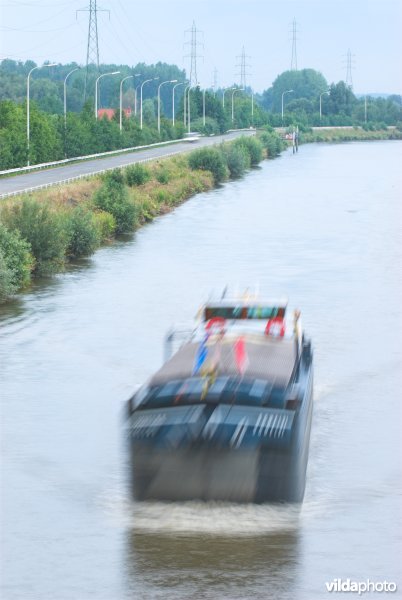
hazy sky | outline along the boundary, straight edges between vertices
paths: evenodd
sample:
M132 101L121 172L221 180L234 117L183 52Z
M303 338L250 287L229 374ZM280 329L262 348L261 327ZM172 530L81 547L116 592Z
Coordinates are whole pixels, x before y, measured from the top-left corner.
M98 0L98 8L110 9L110 21L107 12L98 13L99 52L101 62L134 65L138 62L154 63L161 61L188 68L190 60L184 57L191 50L183 44L191 38L184 33L194 22L203 33L198 40L204 44L199 47L198 78L202 86L211 86L214 67L218 72L218 85L230 85L239 79L236 59L244 45L250 66L247 81L257 92L268 88L279 73L290 68L292 44L291 32L293 18L297 23L297 54L298 68L313 68L322 72L329 83L346 78L346 54L349 47L353 56L353 88L356 93L402 93L402 0L130 0ZM0 0L0 58L32 59L39 63L48 60L64 63L74 61L85 65L89 13L80 12L77 19L75 10L89 6L89 0Z

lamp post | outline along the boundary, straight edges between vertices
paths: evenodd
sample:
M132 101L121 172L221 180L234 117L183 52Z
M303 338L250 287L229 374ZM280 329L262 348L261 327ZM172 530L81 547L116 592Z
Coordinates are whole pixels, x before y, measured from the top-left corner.
M135 116L137 115L137 111L138 97L138 91L141 86L141 84L139 84L139 85L135 87Z
M159 78L160 77L156 77L143 81L140 87L140 128L142 131L143 127L143 86L147 83L151 81L158 80Z
M56 66L56 63L48 63L50 64L45 64L41 66L36 66L31 69L28 74L27 79L27 166L31 165L30 164L29 154L30 146L30 75L34 70L39 69L43 67L47 67Z
M81 69L81 67L76 67L67 74L64 80L64 126L66 130L66 122L67 106L67 102L66 89L67 79L76 71Z
M229 91L234 90L239 88L230 87L232 88L227 88L223 89L222 103L223 109L225 106L225 95L226 91Z
M205 128L206 121L206 117L205 102L206 90L204 89L202 93L203 95L203 125Z
M191 84L190 84L185 88L184 93L184 104L183 117L184 127L185 127L187 123L186 110L186 99L187 91L191 88Z
M326 94L330 95L329 94L329 91L324 91L326 92L322 92L319 97L319 110L320 120L321 122L322 114L322 96Z
M96 79L95 86L95 118L98 119L98 98L99 88L98 83L101 78L110 75L116 75L120 73L120 71L116 71L114 72L106 73L102 74Z
M122 87L123 83L125 80L140 76L142 74L132 74L134 75L127 76L121 80L120 85L120 132L122 132ZM136 113L136 98L135 87L134 89L134 93L135 111L135 115Z
M190 135L191 131L191 124L190 105L190 93L192 88L194 88L194 86L190 85L188 87L188 93L187 100L188 104L187 108L188 126L188 132Z
M175 126L175 89L179 86L184 85L185 82L180 82L173 86L172 93L172 125Z
M239 91L243 91L245 89L243 88L234 88L232 92L232 101L231 108L232 106L231 114L232 112L231 117L232 123L234 120L234 97L235 93Z
M122 133L122 86L124 81L128 79L130 79L134 77L134 75L129 75L131 76L127 76L121 80L120 85L120 108L119 121L120 133Z
M175 80L168 80L160 83L158 87L158 91L157 95L158 101L158 132L160 135L160 103L161 105L160 96L160 90L163 85L170 83L177 83L177 79Z
M294 90L290 89L292 90L287 90L282 93L282 112L281 110L282 118L282 123L283 125L284 111L284 95L288 93L293 93Z

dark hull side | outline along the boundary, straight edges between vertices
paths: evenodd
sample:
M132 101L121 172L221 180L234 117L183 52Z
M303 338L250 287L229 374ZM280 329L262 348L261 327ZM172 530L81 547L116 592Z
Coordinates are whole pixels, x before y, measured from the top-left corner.
M289 421L289 431L268 428L269 418L264 421L251 415L259 410L243 408L243 422L250 423L247 432L232 423L232 428L227 436L215 424L210 432L204 422L200 424L198 431L194 428L192 438L175 437L180 426L171 427L169 442L166 437L161 441L150 431L141 437L129 435L130 455L130 475L133 497L137 500L187 501L191 500L224 501L244 503L285 502L302 502L305 488L312 414L312 368L305 377L305 393L300 406ZM280 411L276 411L278 422L283 423Z

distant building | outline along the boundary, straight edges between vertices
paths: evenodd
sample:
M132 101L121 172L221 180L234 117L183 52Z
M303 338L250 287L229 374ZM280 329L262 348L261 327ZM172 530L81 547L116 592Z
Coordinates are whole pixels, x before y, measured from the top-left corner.
M116 112L116 109L108 108L100 108L102 109L98 109L98 118L102 118L106 116L108 120L112 120ZM128 119L131 116L132 112L131 108L126 108L122 110L124 114Z

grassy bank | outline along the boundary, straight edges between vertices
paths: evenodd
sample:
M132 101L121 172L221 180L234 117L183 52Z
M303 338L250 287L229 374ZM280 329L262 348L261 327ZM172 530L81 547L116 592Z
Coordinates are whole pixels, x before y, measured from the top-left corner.
M335 128L331 129L316 130L312 130L300 133L300 143L321 142L338 142L353 141L376 140L402 140L402 132L397 129L366 129L355 127L340 129Z
M238 178L266 157L273 158L283 149L283 143L277 135L268 131L262 133L259 138L243 137L216 147L199 149L185 155L180 155L143 164L136 164L98 176L8 199L2 203L0 213L0 301L4 302L19 290L27 288L34 277L48 276L63 270L68 262L83 256L89 256L102 244L109 243L120 234L134 231L157 216L168 212L191 196L210 189L231 178Z

